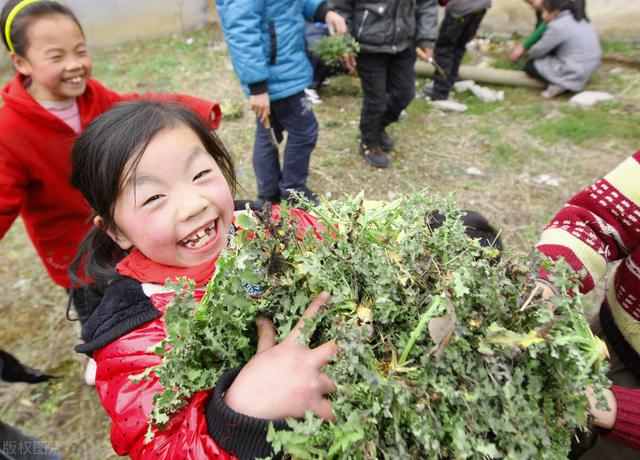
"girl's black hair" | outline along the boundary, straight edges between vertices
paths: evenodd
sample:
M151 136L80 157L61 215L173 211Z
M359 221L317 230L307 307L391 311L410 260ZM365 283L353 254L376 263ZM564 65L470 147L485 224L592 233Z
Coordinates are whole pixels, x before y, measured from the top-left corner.
M182 104L141 99L118 104L92 121L86 129L78 138L72 150L72 162L71 185L81 192L94 213L91 217L100 216L103 222L101 227L94 226L84 238L69 269L69 275L73 286L91 291L92 297L100 298L110 282L118 277L114 269L116 264L127 254L108 236L107 231L117 234L118 229L113 217L116 201L125 178L135 170L147 146L156 135L162 131L182 125L192 130L198 137L207 151L219 166L233 193L237 186L232 159L221 141L197 114ZM87 278L91 280L91 284L84 282Z
M54 1L43 0L28 5L21 10L14 18L11 25L10 36L15 53L24 57L29 44L27 38L27 29L37 20L48 15L59 14L67 16L77 24L84 36L84 32L80 23L72 10L58 2ZM10 51L5 35L6 25L9 15L13 8L22 0L9 0L4 6L0 15L0 23L3 42L6 48Z
M585 0L543 0L543 8L550 12L558 10L562 11L566 10L570 10L576 21L584 20L589 21L586 12L586 5Z

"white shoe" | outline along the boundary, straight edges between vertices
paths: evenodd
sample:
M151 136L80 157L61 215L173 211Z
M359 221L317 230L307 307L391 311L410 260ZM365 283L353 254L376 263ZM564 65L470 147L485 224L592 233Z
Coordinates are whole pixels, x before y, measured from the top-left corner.
M95 386L96 382L97 363L93 358L89 358L84 374L84 380L86 385L91 386Z
M547 88L543 91L541 92L541 96L546 99L550 99L555 97L561 94L567 90L563 87L558 85L550 84L549 84Z
M320 104L323 102L322 101L319 95L316 90L309 88L308 88L304 90L304 91L307 97L312 104Z

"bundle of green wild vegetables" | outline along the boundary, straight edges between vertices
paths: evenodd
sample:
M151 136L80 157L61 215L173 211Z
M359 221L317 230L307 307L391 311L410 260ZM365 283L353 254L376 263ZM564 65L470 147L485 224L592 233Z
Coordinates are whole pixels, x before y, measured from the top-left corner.
M312 50L317 53L323 63L327 65L339 65L341 59L349 55L357 55L360 50L359 44L352 36L338 35L328 36L323 38L314 46Z
M265 316L273 319L281 339L285 337L307 306L324 289L332 294L332 303L313 321L307 321L303 330L311 346L336 338L341 350L333 363L324 367L339 389L331 398L336 423L324 422L309 415L302 420L289 420L290 431L269 430L269 439L276 452L285 452L296 458L374 459L381 458L452 459L476 458L535 459L565 459L576 427L587 424L585 387L601 388L608 384L599 340L593 336L583 315L581 297L568 295L579 283L568 266L498 254L496 248L485 248L465 234L460 212L450 197L442 200L420 191L389 202L366 207L360 195L309 207L325 226L320 238L310 231L301 238L295 225L282 225L293 217L285 207L280 220L271 220L269 211L259 215L242 214L236 219L240 229L217 262L217 269L200 304L192 299L193 286L186 282L171 285L179 292L166 314L168 338L155 349L165 358L153 371L167 390L157 396L153 422L159 429L194 391L212 388L223 371L245 364L255 352L255 318ZM534 289L533 276L540 262L550 270L561 295L544 302ZM439 211L447 217L441 227L433 229L432 211Z

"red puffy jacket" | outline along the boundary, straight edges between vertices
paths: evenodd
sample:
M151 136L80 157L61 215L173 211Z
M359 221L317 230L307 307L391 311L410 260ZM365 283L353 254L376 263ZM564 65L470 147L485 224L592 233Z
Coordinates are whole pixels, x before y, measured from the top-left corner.
M164 430L156 433L149 443L144 444L150 415L154 406L152 397L163 390L153 373L151 379L134 382L129 378L161 363L162 358L149 350L166 337L165 310L173 296L173 292L164 292L158 284L145 283L146 279L135 280L129 277L123 277L111 283L97 309L83 326L82 337L85 343L76 347L77 351L89 354L97 361L96 387L101 401L112 421L111 432L112 446L118 455L128 455L135 459L231 459L237 456L222 450L221 445L227 446L241 458L265 457L270 453L270 446L266 440L266 429L271 422L278 429L286 428L286 422L257 419L233 412L224 402L222 396L237 374L237 370L230 370L223 375L215 390L199 392L191 398L188 405L172 417ZM302 232L311 227L318 238L321 226L315 218L298 209L291 211L295 218L295 223ZM279 219L280 208L274 205L272 218ZM145 258L142 266L154 268L154 262ZM196 291L196 300L200 300L204 290ZM133 276L133 270L124 275ZM216 440L211 436L215 432Z

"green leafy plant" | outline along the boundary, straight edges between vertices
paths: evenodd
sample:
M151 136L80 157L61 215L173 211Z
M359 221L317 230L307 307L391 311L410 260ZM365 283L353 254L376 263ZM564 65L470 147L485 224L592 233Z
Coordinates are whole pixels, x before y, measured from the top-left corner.
M339 64L342 57L349 55L358 55L360 48L358 43L352 36L338 35L328 36L323 38L311 49L318 54L323 63L327 65L332 65Z
M195 301L192 283L172 284L177 294L166 315L168 337L155 350L164 356L163 363L152 370L166 390L156 397L153 421L159 428L196 391L212 388L223 371L245 364L255 352L254 320L259 316L270 316L283 339L313 298L324 289L332 293L332 304L303 328L307 342L312 346L336 338L341 351L326 370L339 389L331 398L336 423L322 422L309 414L302 420L289 420L290 431L269 430L268 438L275 450L303 459L322 458L359 459L388 458L449 459L566 459L575 428L587 424L586 386L599 389L608 384L599 341L592 334L583 315L580 295L569 295L578 289L577 277L566 263L524 259L514 255L499 257L497 250L469 238L460 219L462 213L449 198L441 200L421 191L387 202L368 206L360 195L309 207L325 228L300 235L290 209L282 208L280 220L272 220L269 210L259 215L242 214L236 219L240 229L217 262L217 269L200 303ZM534 286L533 275L540 264L550 271L561 295L543 302ZM442 226L434 229L429 215L436 210L447 216Z

